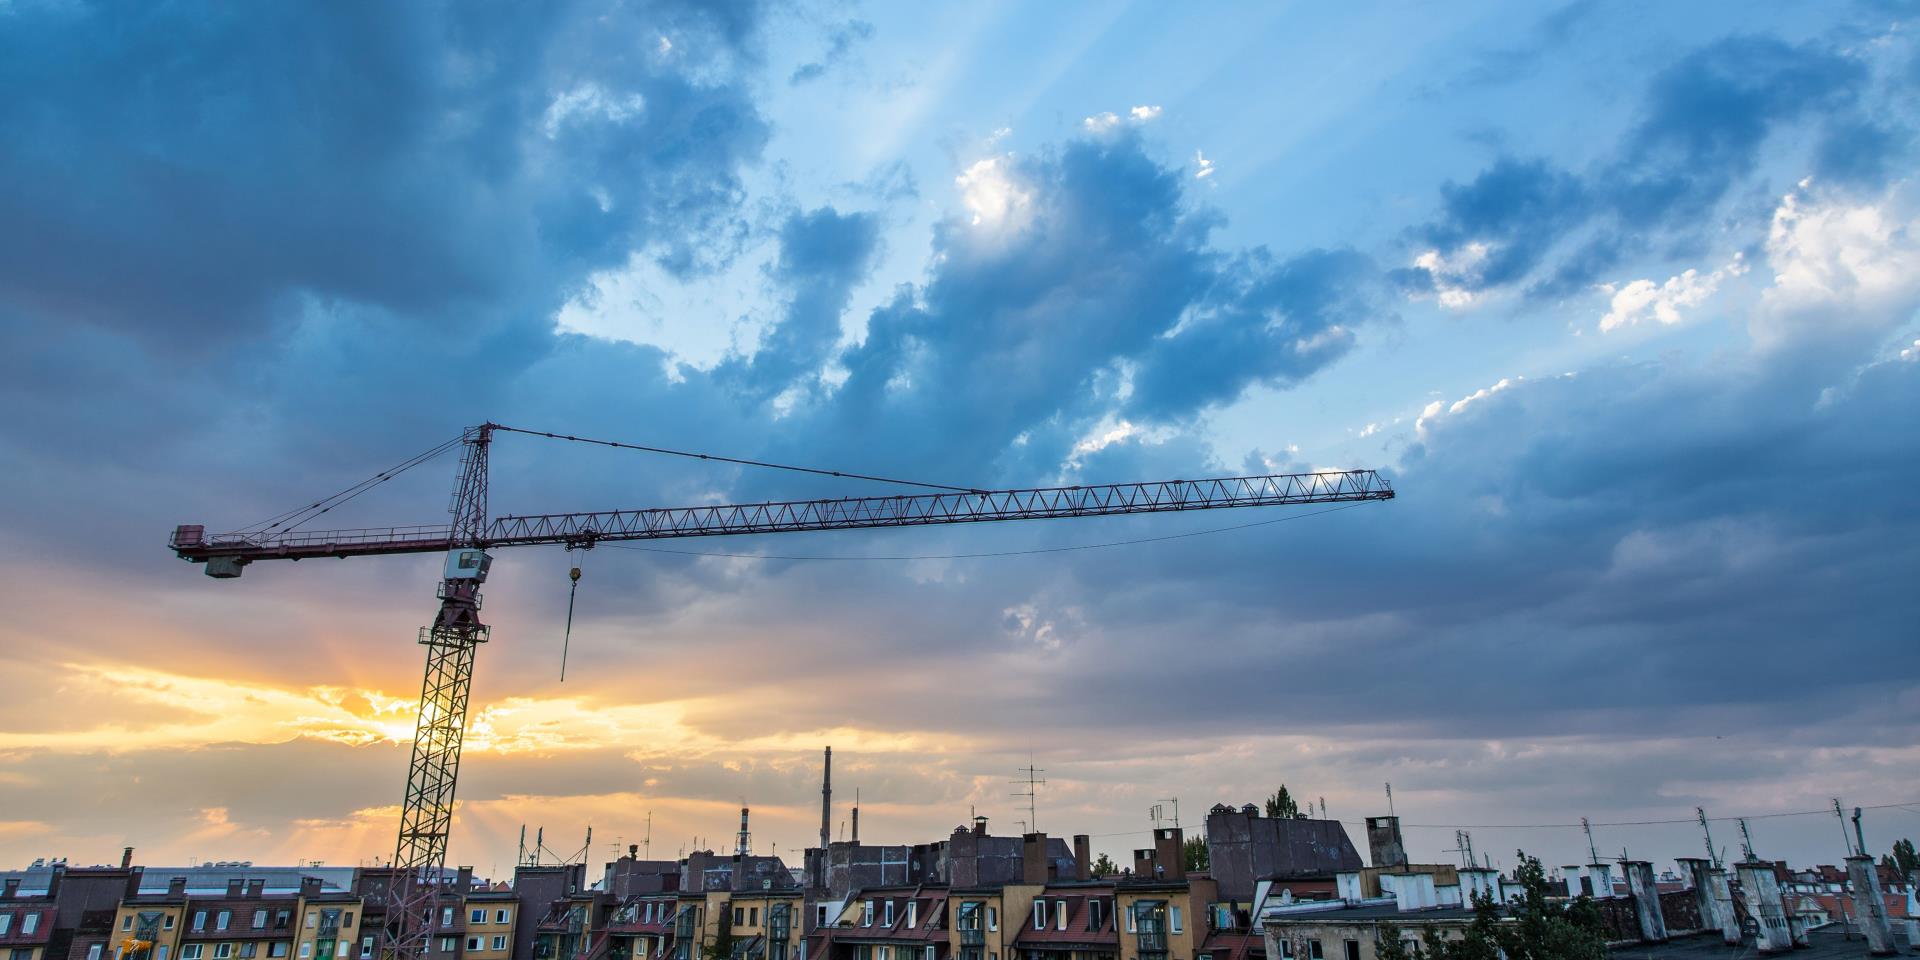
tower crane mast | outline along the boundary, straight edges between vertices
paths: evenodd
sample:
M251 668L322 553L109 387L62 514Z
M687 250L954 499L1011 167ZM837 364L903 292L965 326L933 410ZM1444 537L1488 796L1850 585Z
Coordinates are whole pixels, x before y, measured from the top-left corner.
M446 524L306 532L290 521L247 531L209 536L201 525L176 526L169 545L180 559L203 564L208 577L235 579L254 561L445 552L446 558L434 622L418 631L426 662L388 893L385 955L393 960L423 960L439 919L435 906L440 894L476 650L490 635L479 615L493 549L544 544L580 548L606 542L1077 517L1393 499L1392 485L1370 470L997 490L917 484L940 492L878 497L855 497L727 505L488 517L488 455L495 433L512 432L659 452L667 451L483 423L462 432L463 457ZM782 468L874 480L881 478L802 468ZM782 466L697 455L704 459L764 466ZM425 454L398 469L425 462Z

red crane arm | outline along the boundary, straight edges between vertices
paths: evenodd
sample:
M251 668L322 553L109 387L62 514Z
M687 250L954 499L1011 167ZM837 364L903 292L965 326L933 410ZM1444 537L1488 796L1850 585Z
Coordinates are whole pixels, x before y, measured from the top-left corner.
M491 520L473 545L486 548L551 544L581 546L601 542L1076 517L1392 499L1391 485L1371 469L1335 472L967 492L941 493L499 517ZM245 563L262 560L443 552L455 545L453 529L448 524L347 530L205 535L203 527L177 527L170 545L179 558L197 562L219 559Z

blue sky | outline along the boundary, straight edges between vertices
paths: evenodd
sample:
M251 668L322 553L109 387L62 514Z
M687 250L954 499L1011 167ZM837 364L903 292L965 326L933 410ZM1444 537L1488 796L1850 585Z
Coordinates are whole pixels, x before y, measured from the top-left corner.
M1000 560L859 561L1073 545L1204 530L1243 518L1179 517L739 541L720 552L850 558L806 561L595 550L565 685L555 669L566 557L513 553L497 565L456 859L503 864L521 822L631 836L650 810L663 837L722 836L741 797L785 849L807 841L818 746L830 742L888 837L942 834L976 808L1013 827L1005 779L1030 757L1050 772L1049 829L1095 832L1117 854L1156 800L1247 802L1287 781L1350 820L1377 812L1388 779L1409 822L1444 825L1653 819L1910 801L1920 696L1914 656L1920 346L1914 11L1902 4L1065 5L556 5L506 16L455 7L208 10L17 2L0 8L0 388L6 401L0 703L0 854L106 858L125 841L170 857L363 859L387 852L433 562L399 559L267 569L215 584L162 552L172 523L237 526L356 480L481 420L981 486L1375 466L1403 491L1391 504L1151 545ZM495 453L495 510L525 512L838 494L845 486L574 450L514 436ZM435 464L356 502L340 524L435 521L452 463ZM1762 855L1832 859L1832 825L1816 817L1765 820ZM1476 845L1567 860L1585 844L1574 830L1487 830ZM1695 842L1649 826L1602 837L1669 858ZM1873 845L1920 832L1913 804L1869 817ZM1453 843L1439 828L1409 838L1425 858Z

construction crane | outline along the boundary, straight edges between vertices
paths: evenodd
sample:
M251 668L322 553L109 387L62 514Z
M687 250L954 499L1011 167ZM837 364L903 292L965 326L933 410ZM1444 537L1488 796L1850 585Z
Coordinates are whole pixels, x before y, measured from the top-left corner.
M574 551L607 542L1168 512L1230 508L1388 500L1395 495L1389 483L1370 470L1019 489L984 490L677 451L482 423L448 442L343 492L244 531L208 536L203 525L176 526L169 545L179 558L202 564L208 577L236 578L254 561L428 553L446 554L437 615L417 636L426 649L425 670L389 886L386 954L398 960L422 960L440 913L432 908L440 892L476 648L490 636L479 614L493 549L556 544ZM488 455L495 434L508 432L727 463L933 488L932 493L704 506L488 517ZM301 530L299 526L396 475L459 445L464 451L447 524L322 531Z

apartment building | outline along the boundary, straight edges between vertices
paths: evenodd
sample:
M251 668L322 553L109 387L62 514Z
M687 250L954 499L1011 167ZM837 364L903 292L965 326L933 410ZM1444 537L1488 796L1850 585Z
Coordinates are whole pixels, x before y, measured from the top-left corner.
M607 927L612 941L609 955L618 960L666 960L672 943L673 921L678 904L678 895L671 893L651 893L628 897L616 907Z
M949 891L943 886L917 885L909 886L877 886L855 892L828 928L817 931L809 941L808 954L815 960L946 960L954 954L953 932L949 921Z
M465 960L510 960L515 940L515 930L519 917L519 901L512 889L504 888L470 892L465 898L463 908L466 915L462 955Z
M18 898L9 891L9 896L0 902L0 951L4 951L7 960L46 960L48 946L54 932L56 911L52 897Z

